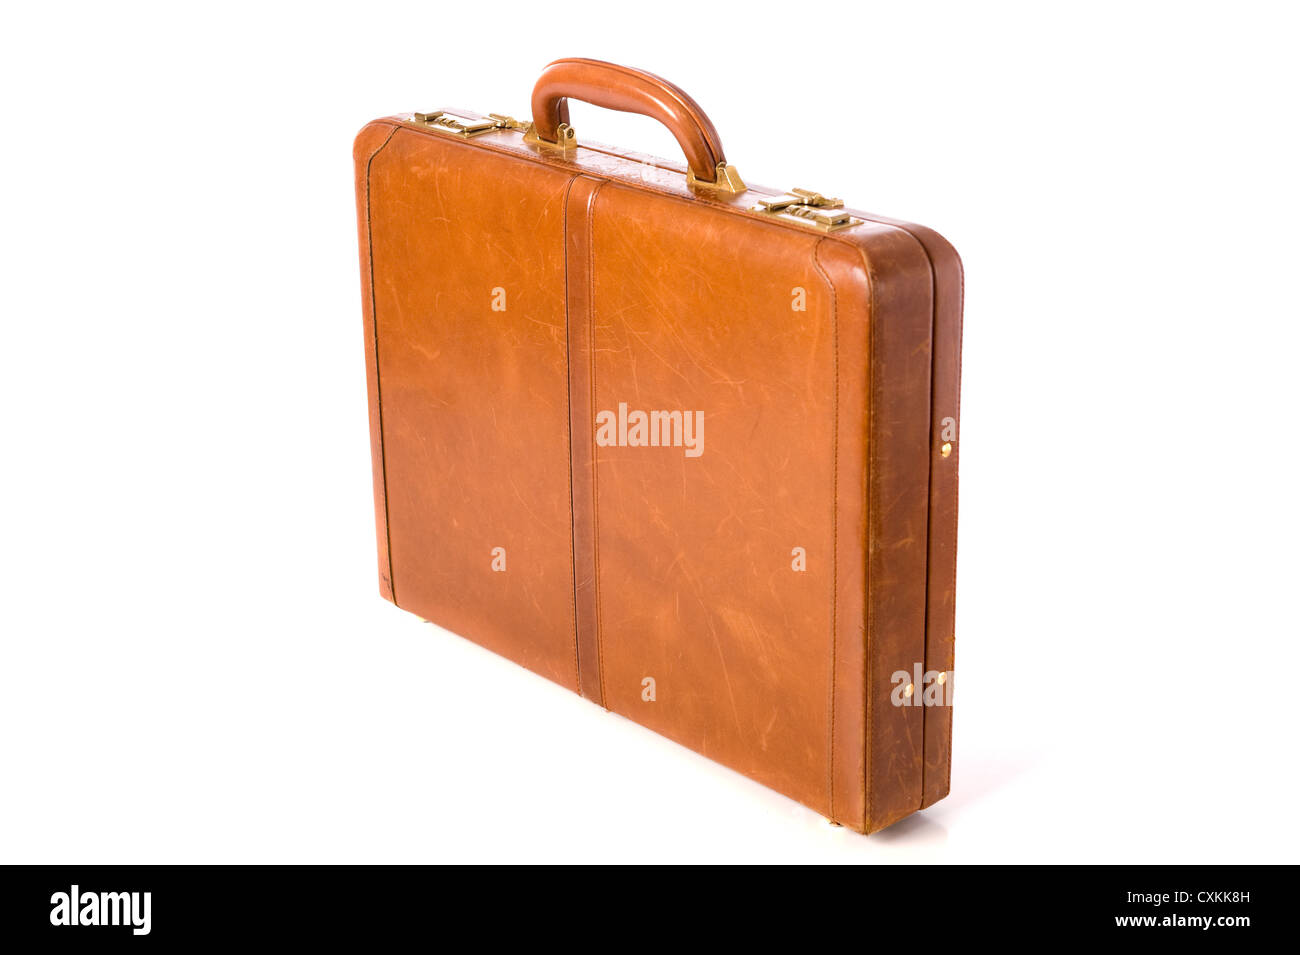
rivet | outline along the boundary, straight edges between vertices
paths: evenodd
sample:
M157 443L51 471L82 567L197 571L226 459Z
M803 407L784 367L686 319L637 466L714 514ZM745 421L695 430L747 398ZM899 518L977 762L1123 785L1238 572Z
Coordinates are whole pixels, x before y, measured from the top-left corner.
M909 698L913 695L914 691L914 684L909 683L904 691L904 696Z
M945 442L941 448L941 456L945 458L949 457L952 451L952 444L949 442Z
M936 678L939 685L942 685L946 683L946 672L940 672Z

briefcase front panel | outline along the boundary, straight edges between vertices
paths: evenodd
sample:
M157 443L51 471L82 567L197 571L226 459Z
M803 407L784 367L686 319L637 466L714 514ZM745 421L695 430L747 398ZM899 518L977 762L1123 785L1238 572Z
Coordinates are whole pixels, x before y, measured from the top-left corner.
M562 170L487 153L466 168L460 143L401 129L369 163L369 207L378 380L391 588L396 603L562 684L575 686L576 668L573 632L568 390L564 266L564 198L569 177Z
M356 154L382 590L394 602L861 831L884 826L947 792L949 713L896 703L894 674L938 661L945 608L930 579L932 465L952 458L935 449L932 399L956 388L931 381L939 283L931 257L943 240L865 217L849 228L824 231L752 208L769 190L727 194L690 187L682 170L596 146L556 149L525 141L531 131L505 125L466 137L403 115L369 125L358 138Z

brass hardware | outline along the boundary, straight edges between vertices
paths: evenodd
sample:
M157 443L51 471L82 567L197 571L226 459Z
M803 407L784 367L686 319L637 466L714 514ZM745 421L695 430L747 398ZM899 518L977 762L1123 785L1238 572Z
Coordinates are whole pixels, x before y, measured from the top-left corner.
M941 671L937 676L936 680L939 685L944 685L946 682L946 672Z
M512 117L494 113L483 119L477 119L463 114L443 110L431 113L414 113L411 120L437 130L466 138L499 129L522 129L526 126Z
M941 447L940 451L942 457L946 458L949 457L952 451L952 444L949 442L945 442Z
M829 198L811 190L795 188L785 195L761 199L752 209L765 214L829 232L861 224L862 220L854 218L844 209L842 199Z
M504 114L490 113L489 117L497 121L500 128L506 128L514 130L524 130L532 124L517 120L513 117Z
M746 192L747 188L735 166L720 161L716 166L714 182L710 182L698 179L688 168L687 181L689 187L717 190L731 194Z
M904 696L908 698L912 697L914 693L914 685L910 682L906 687L904 691Z
M760 200L760 205L766 209L781 210L793 205L800 205L825 208L838 208L842 206L842 200L835 198L830 198L811 190L807 190L795 187L787 194L777 197Z
M557 141L553 142L542 139L536 132L535 124L528 123L525 130L524 143L544 148L558 149L565 153L576 147L576 132L572 127L564 123L559 124L557 131Z

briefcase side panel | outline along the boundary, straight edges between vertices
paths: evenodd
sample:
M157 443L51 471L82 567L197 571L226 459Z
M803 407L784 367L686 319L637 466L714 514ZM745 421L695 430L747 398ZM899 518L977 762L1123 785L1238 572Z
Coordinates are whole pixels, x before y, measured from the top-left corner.
M933 350L930 496L926 665L928 672L945 674L940 709L927 712L923 809L943 798L950 792L955 654L955 601L957 560L960 435L960 386L964 275L961 261L952 245L931 229L915 226L910 228L927 249L935 276L935 313Z
M925 659L925 613L928 513L928 441L930 417L930 360L933 308L933 275L926 251L908 231L892 226L869 222L826 245L826 263L845 302L865 301L869 317L867 359L861 374L867 386L866 549L865 588L865 803L861 829L876 831L919 809L922 801L926 711L915 674Z
M956 250L943 236L928 227L855 209L853 213L868 221L893 225L913 236L928 256L933 280L933 309L929 491L925 663L922 678L927 682L913 691L924 700L924 773L921 809L941 800L950 790L953 720L956 564L957 542L961 343L964 288L964 269Z

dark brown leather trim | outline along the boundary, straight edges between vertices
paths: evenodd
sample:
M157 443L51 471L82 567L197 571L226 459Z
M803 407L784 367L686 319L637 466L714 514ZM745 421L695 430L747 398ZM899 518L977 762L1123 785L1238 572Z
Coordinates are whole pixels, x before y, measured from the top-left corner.
M915 232L931 257L935 275L935 306L932 389L931 460L926 663L927 671L950 672L954 669L955 625L955 598L958 520L958 482L960 447L960 369L963 301L963 276L961 263L951 246L931 231L917 226ZM927 710L923 809L944 797L950 790L953 706ZM946 457L941 453L945 442L944 419L951 417L958 432Z
M867 220L896 226L912 235L927 253L933 274L934 308L932 340L931 415L925 670L950 673L955 667L955 596L958 524L959 434L947 459L942 456L944 418L953 417L960 430L960 385L964 274L960 259L950 242L930 228L854 209L854 213ZM953 706L926 709L924 722L925 746L922 808L928 807L949 794L951 774Z
M868 364L869 372L866 564L866 812L864 830L871 833L919 809L922 797L924 706L893 704L893 673L910 670L925 658L926 547L928 516L928 440L930 416L930 354L933 301L930 262L913 235L897 228L857 248L869 295Z

